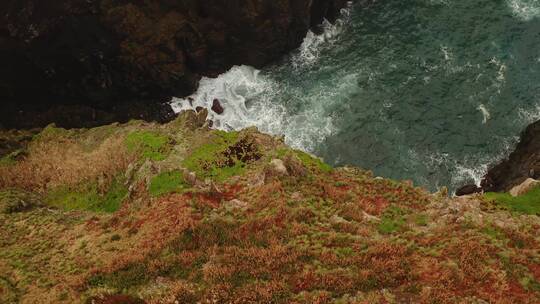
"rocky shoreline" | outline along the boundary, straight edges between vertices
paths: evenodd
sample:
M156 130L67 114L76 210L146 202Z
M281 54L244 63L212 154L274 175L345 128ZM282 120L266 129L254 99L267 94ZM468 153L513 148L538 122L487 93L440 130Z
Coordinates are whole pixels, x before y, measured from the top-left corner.
M136 118L161 121L170 120L169 113L162 113L162 109L155 110L155 104L174 96L186 96L195 91L201 76L216 76L235 65L245 64L261 68L300 45L309 29L314 29L325 19L332 21L338 17L340 10L348 4L348 0L222 1L175 1L129 2L113 0L82 1L78 0L44 1L27 0L21 1L8 0L0 4L0 75L0 98L3 104L0 121L7 128L42 127L52 122L68 127L87 127ZM127 105L132 105L137 110L127 111Z
M466 185L456 191L456 195L460 196L474 193L487 192L508 192L514 187L518 186L529 178L536 179L540 179L540 120L528 126L522 133L520 140L515 150L510 154L508 158L491 168L482 180L480 187L473 185Z

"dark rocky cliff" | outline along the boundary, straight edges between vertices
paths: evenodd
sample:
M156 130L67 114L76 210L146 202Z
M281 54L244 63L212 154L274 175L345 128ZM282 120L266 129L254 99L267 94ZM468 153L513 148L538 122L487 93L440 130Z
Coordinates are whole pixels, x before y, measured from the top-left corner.
M525 131L521 134L521 139L514 152L512 152L508 158L496 166L492 168L484 178L482 182L482 188L486 191L496 191L494 192L508 191L513 187L520 184L528 178L540 179L540 120L527 127Z
M540 179L540 120L528 126L522 133L520 140L515 150L510 154L508 158L491 168L483 178L480 187L473 185L465 185L456 192L457 196L465 195L477 192L508 192L514 187L524 182L527 178Z
M261 67L300 45L308 29L317 25L325 18L332 20L338 16L340 9L347 4L347 0L167 0L149 1L95 0L6 0L0 3L0 99L3 105L0 122L9 127L22 127L42 124L57 119L51 109L62 105L60 112L68 115L58 122L68 126L95 120L117 120L120 116L167 116L161 109L148 112L145 102L167 99L170 95L183 96L195 91L201 75L215 75L238 63ZM134 100L144 101L142 106L133 106ZM123 111L114 110L119 106Z

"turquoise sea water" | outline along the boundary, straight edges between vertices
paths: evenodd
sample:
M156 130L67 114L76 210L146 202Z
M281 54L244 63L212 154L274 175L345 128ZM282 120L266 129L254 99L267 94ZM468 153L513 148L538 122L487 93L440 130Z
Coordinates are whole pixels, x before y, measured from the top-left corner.
M433 190L444 185L452 189L469 182L478 182L489 165L506 156L514 146L521 130L528 124L540 117L540 0L405 0L401 1L378 1L367 9L357 4L343 11L343 17L335 24L325 24L321 35L309 33L301 47L279 62L260 71L245 66L237 67L215 79L203 79L199 91L193 96L196 106L210 106L214 98L218 98L226 109L223 115L212 114L217 127L223 129L238 129L254 125L266 132L285 135L289 144L320 156L333 166L350 164L373 170L376 175L399 179L410 179ZM174 99L173 106L177 112L190 106L184 99Z

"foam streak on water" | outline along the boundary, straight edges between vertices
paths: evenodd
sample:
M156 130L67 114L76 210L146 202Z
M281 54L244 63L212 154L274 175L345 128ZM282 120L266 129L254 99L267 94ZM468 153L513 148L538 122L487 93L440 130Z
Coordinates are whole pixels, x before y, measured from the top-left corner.
M516 17L521 19L525 21L529 21L535 18L540 17L540 0L507 0L509 6Z

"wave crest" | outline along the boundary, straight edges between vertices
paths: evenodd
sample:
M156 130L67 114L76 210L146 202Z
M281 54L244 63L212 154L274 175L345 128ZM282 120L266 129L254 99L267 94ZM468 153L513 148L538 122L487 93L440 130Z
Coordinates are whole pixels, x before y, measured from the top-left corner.
M540 17L540 0L508 0L507 2L512 11L514 15L520 19L525 21L529 21L535 18Z

